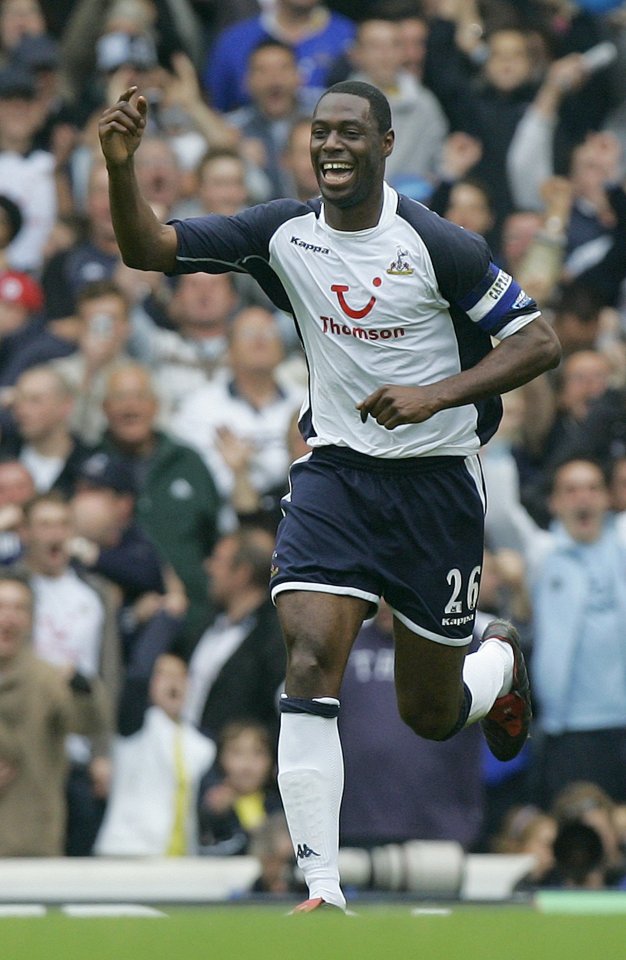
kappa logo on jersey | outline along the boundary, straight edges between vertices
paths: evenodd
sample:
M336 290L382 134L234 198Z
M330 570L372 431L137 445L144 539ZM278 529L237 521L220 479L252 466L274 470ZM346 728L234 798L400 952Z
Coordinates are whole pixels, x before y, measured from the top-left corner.
M364 307L352 307L347 301L344 295L351 289L347 284L332 284L330 290L336 294L341 310L348 316L353 319L362 319L370 313L376 302L376 297L372 295ZM375 287L380 287L382 281L380 277L375 277L372 282Z
M292 235L290 242L295 245L302 248L307 251L324 255L329 255L331 251L329 248L313 244L310 243L294 235Z
M387 268L386 273L390 275L399 276L409 276L413 274L414 270L410 265L408 259L408 251L401 248L402 247L397 247L395 260L391 262L390 266Z
M321 855L312 849L306 844L298 844L297 849L296 855L297 859L307 859L313 856L318 857Z

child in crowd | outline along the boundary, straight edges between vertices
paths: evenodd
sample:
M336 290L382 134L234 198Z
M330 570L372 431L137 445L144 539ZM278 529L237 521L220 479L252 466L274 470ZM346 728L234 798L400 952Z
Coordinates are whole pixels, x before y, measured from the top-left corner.
M207 786L202 795L200 814L200 853L212 855L247 854L251 838L272 812L280 809L280 802L275 785L274 754L268 731L259 723L242 720L228 723L223 729L218 740L218 753L216 767L209 776Z

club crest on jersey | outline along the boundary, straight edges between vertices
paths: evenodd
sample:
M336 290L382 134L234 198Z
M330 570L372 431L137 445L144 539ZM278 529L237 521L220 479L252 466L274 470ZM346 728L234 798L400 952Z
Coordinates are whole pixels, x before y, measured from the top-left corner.
M410 265L408 259L408 251L400 247L397 247L395 260L393 260L388 268L387 267L386 273L390 275L401 276L409 276L413 274L414 270Z
M348 285L344 284L332 284L330 288L332 292L336 294L339 305L344 314L353 319L362 319L370 313L376 302L376 297L372 295L369 300L364 306L359 308L350 306L347 301L345 295L350 289ZM380 287L382 281L380 277L375 277L372 282L375 287Z

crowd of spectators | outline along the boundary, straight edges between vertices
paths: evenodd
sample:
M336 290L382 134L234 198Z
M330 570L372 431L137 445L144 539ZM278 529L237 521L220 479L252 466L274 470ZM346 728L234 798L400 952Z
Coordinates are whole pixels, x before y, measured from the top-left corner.
M142 190L161 219L236 212L250 203L318 195L308 155L309 118L320 91L338 79L362 79L381 87L390 100L397 140L387 171L391 185L489 241L495 258L537 301L561 338L562 367L507 395L501 428L482 453L488 495L487 543L476 635L493 614L513 619L524 639L535 693L534 735L518 760L505 766L488 759L475 729L442 746L421 742L402 729L393 700L393 650L388 609L365 626L350 659L341 707L347 781L342 826L343 843L370 846L413 839L455 839L469 850L532 850L539 864L527 883L608 884L622 879L626 795L626 3L604 0L372 0L357 5L307 0L72 0L0 0L0 855L238 853L258 850L268 865L267 890L286 891L289 850L273 775L284 650L267 585L289 463L307 451L296 424L306 387L306 368L293 324L246 274L167 276L131 270L121 262L108 207L107 175L96 139L100 111L133 83L149 101L148 128L136 163Z

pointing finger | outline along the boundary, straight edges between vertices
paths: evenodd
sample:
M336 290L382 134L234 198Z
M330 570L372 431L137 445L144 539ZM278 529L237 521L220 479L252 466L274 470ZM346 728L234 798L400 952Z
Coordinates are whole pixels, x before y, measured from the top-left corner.
M374 406L378 399L381 390L379 389L358 403L356 407L360 412L361 423L365 423L369 414L371 413Z
M119 96L118 101L130 102L133 95L137 90L137 86L132 86L127 89Z

